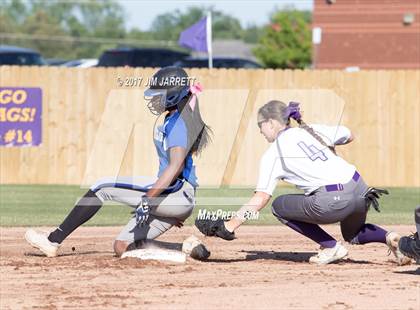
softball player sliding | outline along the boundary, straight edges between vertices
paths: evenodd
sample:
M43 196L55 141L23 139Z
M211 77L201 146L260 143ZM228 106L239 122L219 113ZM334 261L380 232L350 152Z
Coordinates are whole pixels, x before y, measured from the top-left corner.
M209 133L210 129L202 120L196 96L202 90L198 85L189 85L188 75L182 68L166 67L158 71L153 77L155 84L145 91L145 98L152 113L159 115L166 112L163 126L155 128L154 141L159 159L159 170L157 179L137 177L132 178L122 177L101 180L92 186L88 192L82 197L61 225L47 236L31 229L26 232L25 237L28 242L49 257L57 256L57 251L67 236L97 213L102 206L104 201L114 201L126 204L135 208L135 215L125 226L114 242L114 250L117 255L121 255L125 250L134 248L138 240L154 239L175 225L182 226L183 221L189 217L192 212L195 202L195 190L198 185L192 155L199 153L207 146L210 141Z
M303 190L305 194L292 194L277 196L272 205L272 211L275 217L292 229L318 243L321 248L317 255L310 258L310 263L327 264L342 259L348 254L348 250L318 225L340 222L342 235L346 241L355 244L364 244L372 242L386 243L397 259L398 264L405 264L409 262L408 258L404 257L398 249L399 235L394 232L388 232L377 225L364 223L370 204L378 208L377 199L387 191L368 187L354 166L335 154L333 146L350 143L353 139L350 130L343 126L333 127L322 125L314 125L310 127L302 120L298 104L292 102L287 106L279 101L270 101L258 110L258 125L262 134L271 145L261 159L258 183L254 194L248 203L241 208L235 217L225 223L221 218L215 221L196 219L196 226L204 235L217 236L227 240L234 240L234 231L246 220L248 212L257 212L267 205L279 180L283 180L294 185ZM290 128L290 118L297 120L300 127Z

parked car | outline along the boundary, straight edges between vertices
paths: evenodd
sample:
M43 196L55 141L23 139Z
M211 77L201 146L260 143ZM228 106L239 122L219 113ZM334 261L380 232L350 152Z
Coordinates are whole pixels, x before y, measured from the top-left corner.
M98 63L98 59L75 59L77 60L72 60L64 63L60 66L69 67L75 67L84 68L93 67L97 65Z
M47 58L46 60L45 58L46 65L51 66L59 66L69 61L68 59L51 58Z
M221 57L214 57L213 60L213 68L240 68L255 69L262 68L261 65L253 61L246 59L237 58ZM208 58L195 58L189 57L182 60L178 61L172 65L185 68L208 68Z
M127 66L134 67L162 67L171 65L175 62L183 59L189 56L189 54L168 49L152 48L135 48L128 47L124 48L118 48L105 51L101 56L99 60L98 66L109 67Z
M15 46L5 45L0 45L0 65L12 65L29 66L36 65L40 66L46 64L40 54L34 50Z

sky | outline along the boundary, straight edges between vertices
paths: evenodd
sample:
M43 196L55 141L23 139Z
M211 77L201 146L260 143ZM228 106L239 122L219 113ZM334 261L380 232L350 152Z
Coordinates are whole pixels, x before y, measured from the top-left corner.
M255 24L259 26L268 23L270 14L277 8L293 5L296 9L305 10L312 10L313 4L313 0L281 0L273 1L255 0L251 1L247 0L205 0L199 1L189 0L168 0L164 1L158 0L154 1L150 0L116 0L124 8L127 18L126 25L128 29L137 28L144 31L149 30L153 20L158 15L178 9L185 12L188 7L193 6L203 6L207 7L211 6L215 9L231 16L238 18L244 28L248 25Z

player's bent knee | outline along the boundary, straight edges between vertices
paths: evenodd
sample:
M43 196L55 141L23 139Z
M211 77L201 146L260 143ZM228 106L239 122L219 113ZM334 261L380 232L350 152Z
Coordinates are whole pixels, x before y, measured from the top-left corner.
M282 196L278 197L273 201L271 208L272 212L272 213L275 217L280 218L278 219L282 218L282 211L281 213L282 205Z
M114 251L117 256L120 256L127 250L129 243L125 241L119 240L115 240L113 245Z
M279 218L280 217L275 206L274 207L274 203L271 207L272 214L276 217Z
M280 215L281 213L280 214L278 206L277 208L273 205L272 204L271 211L272 209L272 214L280 221L283 223L285 223L288 221Z

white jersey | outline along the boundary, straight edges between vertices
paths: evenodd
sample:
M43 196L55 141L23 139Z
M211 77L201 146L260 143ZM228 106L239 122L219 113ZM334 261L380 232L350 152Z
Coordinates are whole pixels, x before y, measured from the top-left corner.
M323 145L304 129L300 128L289 128L282 132L267 150L261 158L259 176L256 191L264 192L270 195L272 195L278 181L282 180L295 185L298 188L304 190L305 194L309 194L322 186L340 183L344 184L350 181L357 168L336 155L328 148ZM346 143L351 136L350 130L343 126L311 125L315 132L330 146Z

